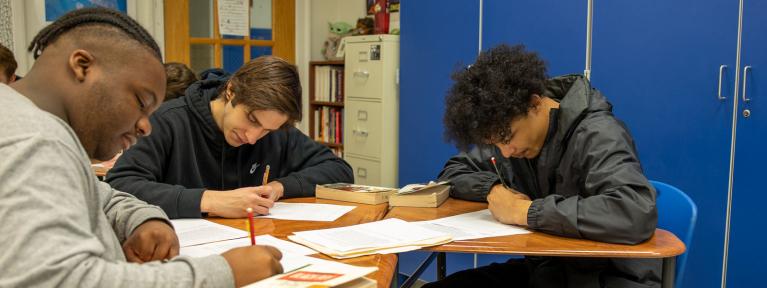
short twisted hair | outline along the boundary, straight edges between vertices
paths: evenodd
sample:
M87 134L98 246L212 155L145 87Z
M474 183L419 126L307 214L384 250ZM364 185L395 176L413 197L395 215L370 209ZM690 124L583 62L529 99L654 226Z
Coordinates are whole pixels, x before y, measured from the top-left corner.
M532 107L531 101L532 94L543 95L547 78L545 62L534 52L528 52L523 45L510 46L503 44L480 54L474 64L454 72L452 78L455 82L447 94L445 101L446 109L443 120L445 127L445 137L448 142L453 142L460 150L466 150L473 144L506 143L511 140L511 121L525 115Z
M85 8L71 11L60 17L56 21L42 29L33 39L28 49L32 53L34 58L37 59L46 47L54 42L62 35L73 30L77 30L83 27L110 27L118 30L124 33L124 35L136 41L149 49L156 58L162 62L162 58L160 48L148 32L134 20L128 16L112 9L97 7L92 8ZM105 31L87 31L92 34L100 32L105 36L114 36L113 30L107 30Z

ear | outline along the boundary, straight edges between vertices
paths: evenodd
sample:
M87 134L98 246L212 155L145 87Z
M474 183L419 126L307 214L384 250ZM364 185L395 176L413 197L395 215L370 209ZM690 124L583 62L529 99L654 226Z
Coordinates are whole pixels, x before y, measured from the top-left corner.
M68 61L68 65L78 82L84 82L85 78L91 71L92 66L94 62L94 56L90 52L81 49L77 49L70 54Z
M537 109L541 103L542 99L542 97L541 96L536 94L532 94L530 100L531 104L534 108L532 109Z
M17 76L14 74L12 74L9 80L9 83L12 83L16 81Z
M231 82L227 82L227 86L225 91L224 94L226 102L230 102L233 98L233 93L231 89L232 89L232 84Z

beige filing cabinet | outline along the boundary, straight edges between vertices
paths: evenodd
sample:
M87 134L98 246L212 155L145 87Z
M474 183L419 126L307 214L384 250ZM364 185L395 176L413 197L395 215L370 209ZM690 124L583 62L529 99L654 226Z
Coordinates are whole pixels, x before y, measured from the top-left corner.
M355 183L360 184L393 187L398 187L398 145L399 85L398 81L399 59L399 35L366 35L345 38L345 50L344 93L345 97L343 142L344 146L344 159L353 167Z

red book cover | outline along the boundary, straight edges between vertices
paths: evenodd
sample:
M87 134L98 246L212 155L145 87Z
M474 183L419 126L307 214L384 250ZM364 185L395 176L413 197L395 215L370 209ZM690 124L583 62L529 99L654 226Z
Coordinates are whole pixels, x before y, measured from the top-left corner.
M335 120L336 132L335 137L336 135L336 143L341 143L341 133L342 129L341 122L341 115L340 111L336 111L336 116Z

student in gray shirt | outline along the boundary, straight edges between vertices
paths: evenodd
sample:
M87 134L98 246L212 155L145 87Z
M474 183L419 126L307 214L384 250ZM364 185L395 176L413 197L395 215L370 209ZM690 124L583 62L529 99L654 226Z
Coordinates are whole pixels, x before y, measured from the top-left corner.
M98 181L90 168L90 159L109 160L120 150L129 148L137 139L152 132L148 117L164 99L165 77L159 48L150 35L133 20L121 13L103 8L88 8L68 13L41 31L35 38L30 48L37 61L25 78L10 86L0 85L0 176L0 287L227 287L244 285L281 272L280 253L274 247L256 246L233 249L221 255L198 258L178 256L178 240L163 211Z

